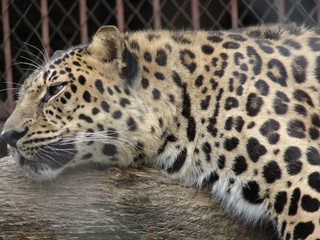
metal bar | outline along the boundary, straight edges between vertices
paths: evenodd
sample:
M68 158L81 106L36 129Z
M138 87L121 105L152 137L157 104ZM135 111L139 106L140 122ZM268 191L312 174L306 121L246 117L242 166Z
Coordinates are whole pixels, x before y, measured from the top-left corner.
M42 27L42 39L44 47L44 54L47 59L50 57L50 46L49 31L49 27L48 8L48 4L47 0L41 0L41 9Z
M88 36L88 27L87 23L86 8L86 0L79 0L80 4L79 10L80 18L80 25L81 39L81 43L87 43L89 41Z
M7 92L8 102L8 109L11 113L13 110L15 105L13 96L14 94L13 83L12 62L11 47L10 32L9 11L9 0L3 0L2 3L2 10L3 32L3 37L4 39L3 46L5 58L5 69L4 73L6 81Z
M320 26L320 0L318 0L317 3L317 25Z
M283 0L277 0L278 17L278 21L279 23L283 23L284 22L285 14L285 1Z
M117 0L117 24L118 28L120 31L124 31L125 26L124 13L124 9L123 0Z
M192 23L192 27L195 29L199 29L200 27L199 11L198 0L191 0L191 7Z
M238 1L236 0L231 0L231 20L232 28L238 28Z
M154 22L154 28L157 29L161 28L161 15L160 0L153 0L153 6Z

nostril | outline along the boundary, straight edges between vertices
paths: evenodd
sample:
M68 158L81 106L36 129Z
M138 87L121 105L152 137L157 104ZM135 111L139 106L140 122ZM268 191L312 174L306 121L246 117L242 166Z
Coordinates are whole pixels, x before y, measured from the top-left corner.
M26 127L25 128L23 131L19 130L11 130L7 131L2 134L2 138L10 145L14 147L18 146L17 145L18 140L25 136L29 129L30 128Z

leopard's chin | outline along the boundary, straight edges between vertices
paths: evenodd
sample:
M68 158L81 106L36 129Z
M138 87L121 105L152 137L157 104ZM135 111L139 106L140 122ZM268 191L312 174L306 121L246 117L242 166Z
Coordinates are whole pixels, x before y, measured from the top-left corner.
M28 178L33 181L50 181L54 179L61 173L63 169L62 168L56 169L52 168L49 164L43 162L39 162L32 160L29 159L23 156L20 152L16 150L14 154L14 158L21 168L22 170L23 175L24 175Z

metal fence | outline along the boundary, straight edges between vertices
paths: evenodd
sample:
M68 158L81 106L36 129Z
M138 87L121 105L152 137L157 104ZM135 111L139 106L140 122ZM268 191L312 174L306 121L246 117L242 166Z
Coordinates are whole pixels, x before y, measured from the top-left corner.
M10 113L14 107L14 95L19 85L28 73L37 64L41 64L44 59L49 57L55 50L88 41L90 36L102 25L107 24L116 25L122 31L146 28L167 28L171 29L192 28L197 29L201 28L212 30L224 28L236 28L259 23L280 22L278 23L295 22L311 26L320 25L320 0L138 0L90 0L2 0L0 6L1 10L0 37L0 125Z

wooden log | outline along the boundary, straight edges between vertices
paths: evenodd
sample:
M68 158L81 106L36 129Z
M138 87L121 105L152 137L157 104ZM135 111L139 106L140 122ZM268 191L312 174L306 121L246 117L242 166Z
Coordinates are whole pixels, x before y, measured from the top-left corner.
M245 225L240 219L222 210L219 203L210 197L209 189L199 189L195 187L186 187L179 183L163 177L160 171L148 168L134 169L105 168L92 166L86 166L68 171L52 182L33 183L22 176L20 170L11 157L0 158L0 239L179 239L252 240L256 239L265 240L270 240L274 234L271 230L267 231L255 226L255 231L249 226Z

